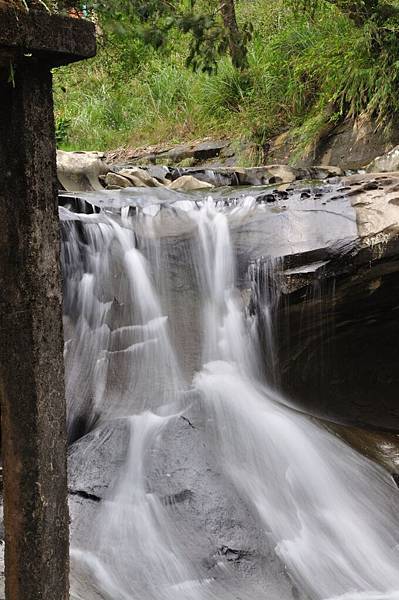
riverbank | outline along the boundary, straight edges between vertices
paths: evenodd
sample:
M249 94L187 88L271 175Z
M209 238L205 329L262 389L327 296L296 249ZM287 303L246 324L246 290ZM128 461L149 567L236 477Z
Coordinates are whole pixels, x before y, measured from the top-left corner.
M337 157L332 156L325 163L342 166L339 161L355 152L359 135L370 142L370 131L378 143L372 157L372 144L364 144L368 162L399 141L393 125L397 108L396 64L390 62L387 53L370 52L370 29L358 27L334 6L321 2L311 15L279 0L272 5L256 0L252 3L237 1L238 23L254 23L253 37L248 46L248 67L243 72L234 68L228 57L221 57L213 74L195 72L185 64L190 40L180 33L172 32L165 47L158 51L133 36L118 36L114 31L100 41L98 56L87 63L57 70L55 74L55 101L58 142L61 149L110 151L120 147L128 151L154 145L177 146L208 138L228 140L238 166L289 162L295 165L309 163L314 157L320 163L317 151L332 136L338 135Z
M260 149L255 143L225 136L220 138L208 137L177 144L169 142L134 148L127 146L104 152L109 163L128 163L134 165L158 165L178 167L205 167L210 168L229 167L254 167L268 165L289 165L295 167L333 166L346 170L394 171L399 167L399 160L392 157L392 152L399 144L399 130L392 130L389 135L379 130L374 122L361 123L353 120L348 120L333 128L315 143L312 149L300 157L295 157L295 142L289 131L273 137ZM381 157L388 157L388 163L382 164Z

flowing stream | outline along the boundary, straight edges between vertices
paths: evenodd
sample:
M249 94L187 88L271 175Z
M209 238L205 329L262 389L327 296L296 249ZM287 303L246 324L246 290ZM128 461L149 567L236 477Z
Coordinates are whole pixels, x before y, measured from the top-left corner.
M234 241L241 225L261 210L253 197L232 203L203 198L183 204L180 211L167 207L153 212L126 208L84 214L61 208L65 289L65 349L71 465L73 497L71 597L75 600L261 600L309 599L314 600L370 600L399 599L399 564L398 493L389 474L322 428L315 420L289 407L273 386L279 375L274 373L273 381L265 381L255 316L248 314L246 290L256 287L256 269L268 269L270 291L262 301L268 334L267 355L273 367L273 306L279 295L272 278L279 261L247 264L242 277Z

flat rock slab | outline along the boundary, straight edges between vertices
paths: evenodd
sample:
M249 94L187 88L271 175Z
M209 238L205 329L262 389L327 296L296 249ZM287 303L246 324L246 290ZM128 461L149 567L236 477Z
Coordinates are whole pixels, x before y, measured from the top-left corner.
M212 450L213 445L204 427L204 415L198 410L187 419L178 418L172 420L162 434L162 445L157 444L144 458L148 470L146 480L147 492L162 502L165 519L171 524L170 534L175 540L174 552L189 556L199 580L209 581L215 596L221 600L229 600L233 597L242 600L267 597L271 600L305 600L288 576L282 563L275 553L274 544L264 533L256 518L218 468L218 457ZM113 487L124 461L127 442L127 422L123 419L106 423L71 446L69 461L71 491L79 490L84 493L71 495L70 504L72 523L72 547L83 551L98 550L90 545L96 532L108 518L107 500L113 497ZM72 596L83 597L83 591L87 588L87 600L97 597L87 582L88 573L77 572L78 563L73 570ZM131 539L132 569L143 562L142 540ZM90 499L91 494L101 498L97 502ZM110 539L110 553L114 540ZM110 511L116 510L110 505Z
M205 140L181 144L174 146L152 146L145 148L127 150L123 149L119 151L108 153L108 159L113 162L128 161L132 164L148 165L164 163L171 164L176 164L182 161L192 161L196 163L221 156L231 156L235 152L229 149L231 141L223 139L224 140L205 139Z

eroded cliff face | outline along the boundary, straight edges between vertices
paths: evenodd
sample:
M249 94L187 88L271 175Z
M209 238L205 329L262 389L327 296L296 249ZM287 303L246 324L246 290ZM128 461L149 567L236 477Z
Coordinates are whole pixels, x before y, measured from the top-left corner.
M358 175L342 179L340 191L347 205L347 218L352 210L353 235L347 235L348 230L331 227L335 217L324 228L332 234L331 243L307 256L307 252L286 254L280 264L277 279L280 293L278 302L274 307L277 363L278 384L294 403L313 414L341 422L397 430L399 426L397 353L399 348L398 336L399 328L397 316L399 291L398 231L399 180L397 174ZM336 212L339 200L333 199L319 209ZM266 282L259 277L260 293ZM320 236L316 227L311 235ZM261 326L261 336L266 335Z

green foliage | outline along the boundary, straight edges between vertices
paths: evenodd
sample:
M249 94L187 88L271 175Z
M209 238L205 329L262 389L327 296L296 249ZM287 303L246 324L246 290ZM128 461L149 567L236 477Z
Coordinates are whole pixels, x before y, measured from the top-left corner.
M71 122L70 120L63 117L57 117L55 125L55 132L57 147L61 146L62 144L66 142L68 136L68 132Z
M272 135L289 130L299 153L309 150L314 142L335 124L345 118L373 119L378 126L388 129L399 112L399 23L392 10L383 22L372 15L360 25L337 2L319 0L310 11L297 3L293 6L283 1L239 0L236 6L240 31L249 21L255 25L248 45L247 68L239 71L226 56L216 57L217 71L210 74L200 70L194 73L187 65L193 39L179 28L171 27L160 46L149 45L142 35L137 35L137 16L134 12L128 26L116 31L114 24L107 31L107 39L94 60L57 70L55 78L57 122L68 124L62 131L63 147L104 149L120 146L182 141L209 135L228 135L249 139L262 147ZM194 8L203 13L199 2ZM396 2L391 2L390 7L395 10Z
M217 69L218 58L230 52L233 63L238 68L246 64L246 47L251 37L252 27L249 23L242 23L242 29L232 29L222 18L224 7L230 3L234 10L234 0L212 0L205 2L198 0L87 0L85 5L89 11L96 15L104 31L113 31L123 35L129 35L138 39L158 50L162 50L169 45L169 39L176 31L188 36L188 45L186 57L186 65L196 71L211 73ZM234 48L239 50L234 53Z

